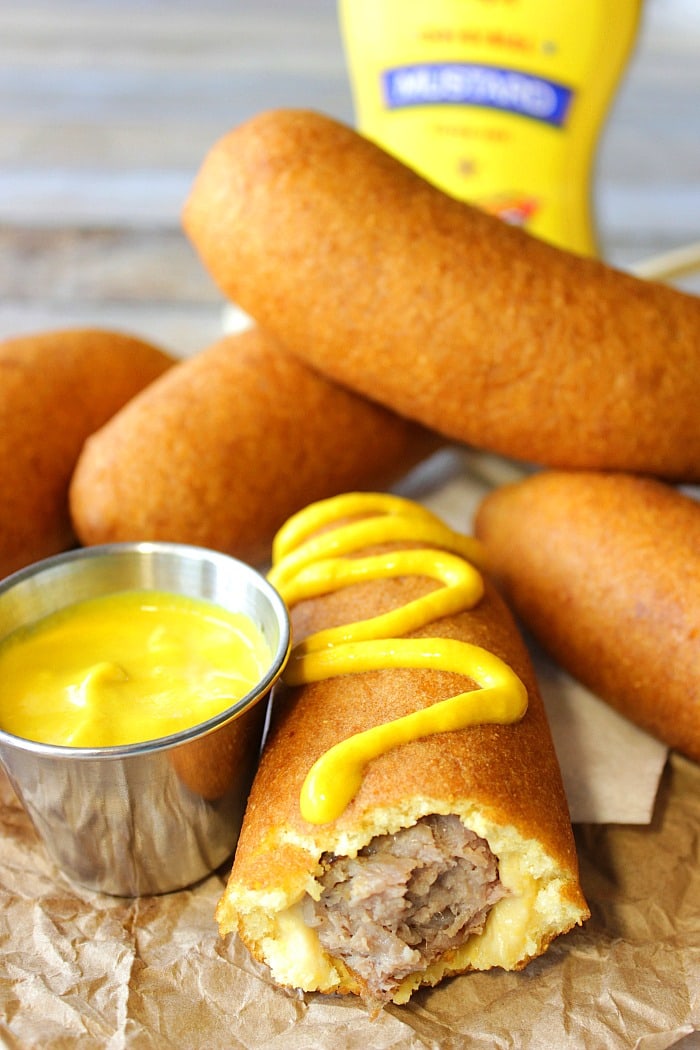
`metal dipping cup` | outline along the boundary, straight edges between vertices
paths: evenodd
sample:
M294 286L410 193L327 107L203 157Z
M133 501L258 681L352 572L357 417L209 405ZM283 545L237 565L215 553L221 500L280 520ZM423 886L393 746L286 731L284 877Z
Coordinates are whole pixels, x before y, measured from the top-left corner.
M261 630L271 650L270 665L255 688L217 716L176 734L132 745L90 748L50 745L21 738L0 729L0 760L54 862L72 881L94 890L123 897L158 894L185 888L209 874L233 855L250 786L258 763L270 689L283 670L290 650L289 618L284 602L263 576L249 566L226 555L196 547L172 543L142 542L111 544L78 550L46 559L17 572L0 583L0 640L19 628L76 602L124 590L160 590L208 600L229 610L246 613Z

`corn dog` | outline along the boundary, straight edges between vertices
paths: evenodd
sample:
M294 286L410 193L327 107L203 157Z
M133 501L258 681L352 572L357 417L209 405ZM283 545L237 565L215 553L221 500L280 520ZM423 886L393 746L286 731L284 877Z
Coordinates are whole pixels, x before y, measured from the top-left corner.
M404 1003L421 984L433 985L449 974L497 966L516 970L589 914L578 881L576 854L556 757L531 666L508 611L489 582L470 560L481 556L473 539L453 533L425 509L395 497L351 493L308 507L290 520L276 537L271 577L292 610L294 640L285 693L274 698L273 724L251 794L231 875L217 911L222 935L235 930L278 983L312 991L358 994L375 1010L389 1001Z
M517 613L559 663L630 720L698 762L700 754L700 503L660 481L627 476L547 471L491 492L476 511L475 530L487 548L489 562Z
M59 552L75 544L68 508L68 484L84 440L132 396L172 365L174 359L163 351L139 339L111 331L83 329L39 333L7 339L0 346L0 578L40 558Z
M549 245L443 193L348 127L318 113L277 109L252 118L216 143L202 164L184 209L184 227L219 287L304 360L333 379L453 439L522 460L551 466L624 470L689 480L700 479L700 418L694 398L700 366L700 299L639 279Z
M434 436L320 377L257 327L225 338L178 365L129 404L87 442L75 470L69 495L75 531L85 545L124 540L156 539L197 544L225 551L250 562L268 560L272 537L285 518L309 501L348 488L388 484L438 446Z

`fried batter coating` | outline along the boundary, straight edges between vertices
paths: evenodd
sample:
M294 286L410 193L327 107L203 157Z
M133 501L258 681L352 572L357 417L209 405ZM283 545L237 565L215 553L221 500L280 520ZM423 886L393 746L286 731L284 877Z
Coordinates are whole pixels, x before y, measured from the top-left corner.
M559 249L441 192L355 131L319 113L276 109L260 114L223 137L205 158L184 210L185 229L220 288L302 359L335 380L453 439L529 462L568 468L616 469L689 480L700 480L700 422L695 393L700 367L700 299Z
M634 723L697 761L700 755L700 503L663 482L624 475L546 471L491 492L478 509L475 526L506 595L526 625L564 668Z
M130 398L172 365L175 358L146 342L124 334L96 329L50 331L12 338L0 343L0 578L36 560L71 547L75 542L68 509L68 485L84 441Z
M389 484L437 447L436 438L421 428L331 383L289 354L273 338L256 328L228 336L180 364L129 404L87 442L76 469L69 496L76 533L85 545L128 540L161 540L205 545L258 564L268 558L272 536L285 519L307 502L350 488Z

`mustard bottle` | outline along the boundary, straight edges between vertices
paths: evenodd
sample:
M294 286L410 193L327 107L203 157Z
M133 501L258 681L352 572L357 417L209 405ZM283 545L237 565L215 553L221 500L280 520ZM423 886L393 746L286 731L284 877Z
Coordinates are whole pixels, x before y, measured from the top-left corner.
M592 170L601 129L636 37L642 0L418 0L339 0L339 12L358 130L455 197L470 202L554 244L585 255L598 255L591 191Z

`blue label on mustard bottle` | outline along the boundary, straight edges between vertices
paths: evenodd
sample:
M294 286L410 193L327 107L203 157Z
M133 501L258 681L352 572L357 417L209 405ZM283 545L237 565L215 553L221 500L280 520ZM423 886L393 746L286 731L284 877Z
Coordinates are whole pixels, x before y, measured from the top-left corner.
M339 0L339 14L359 130L448 192L560 246L587 255L597 254L591 198L591 176L596 147L607 111L635 39L642 0L566 0L444 0Z

